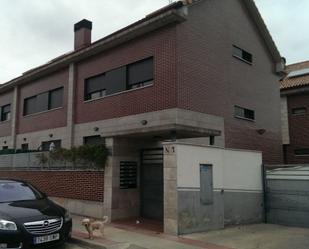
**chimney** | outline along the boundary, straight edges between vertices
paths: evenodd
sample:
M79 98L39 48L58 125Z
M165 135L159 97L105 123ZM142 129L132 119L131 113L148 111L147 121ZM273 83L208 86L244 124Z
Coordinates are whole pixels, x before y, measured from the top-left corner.
M91 43L91 38L92 22L85 19L82 20L74 25L74 50L89 46Z

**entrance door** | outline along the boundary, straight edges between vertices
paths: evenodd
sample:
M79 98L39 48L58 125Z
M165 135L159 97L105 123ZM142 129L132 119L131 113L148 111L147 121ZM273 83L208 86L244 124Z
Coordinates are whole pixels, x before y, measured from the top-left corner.
M146 218L159 220L163 220L163 149L161 148L159 149L151 149L142 151L142 155L141 162L142 162L141 169L141 214L143 218Z

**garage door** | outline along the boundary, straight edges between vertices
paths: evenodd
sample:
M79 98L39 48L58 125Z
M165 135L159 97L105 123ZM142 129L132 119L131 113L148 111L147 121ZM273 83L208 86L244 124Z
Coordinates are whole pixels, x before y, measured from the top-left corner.
M270 223L286 225L292 226L309 227L309 167L298 166L300 167L285 168L267 171L266 178L266 213L267 222Z

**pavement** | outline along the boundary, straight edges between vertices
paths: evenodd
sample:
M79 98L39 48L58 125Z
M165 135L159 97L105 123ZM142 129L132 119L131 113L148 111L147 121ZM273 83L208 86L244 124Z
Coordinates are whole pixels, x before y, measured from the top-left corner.
M231 227L222 230L203 233L197 233L178 237L164 234L160 230L155 224L151 225L142 222L138 224L126 222L109 224L105 227L104 238L96 231L94 240L89 240L85 229L81 224L82 217L77 216L73 216L73 240L78 246L99 249L191 249L284 249L309 249L309 229L301 228L297 228L267 224L261 224Z
M99 234L99 232L95 232L95 240L89 240L85 228L80 224L83 217L73 216L73 241L82 246L87 246L100 249L172 249L202 249L200 248L209 249L233 249L223 246L219 246L205 241L201 241L193 239L167 235L159 231L154 225L149 227L142 222L137 225L135 223L129 224L129 222L115 223L108 224L105 228L104 237Z

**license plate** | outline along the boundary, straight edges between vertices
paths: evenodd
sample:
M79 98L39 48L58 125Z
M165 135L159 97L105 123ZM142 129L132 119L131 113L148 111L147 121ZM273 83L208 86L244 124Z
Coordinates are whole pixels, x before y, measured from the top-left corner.
M49 235L37 237L34 238L34 244L40 244L49 242L58 240L60 239L60 235L58 234L51 234L53 235Z

